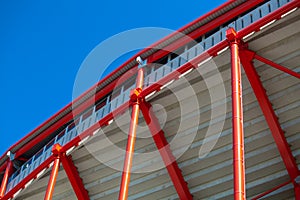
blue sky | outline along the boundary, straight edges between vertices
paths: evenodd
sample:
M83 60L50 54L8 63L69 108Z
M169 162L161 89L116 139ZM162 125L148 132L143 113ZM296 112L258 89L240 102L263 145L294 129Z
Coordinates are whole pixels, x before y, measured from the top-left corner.
M90 0L86 1L70 0L51 0L46 1L22 0L18 1L0 0L0 88L1 92L0 105L0 133L2 137L0 141L0 156L4 153L8 148L67 104L72 101L72 92L76 74L81 64L90 51L102 41L114 35L126 30L143 27L159 27L177 30L179 28L225 2L225 0L205 1L185 0L161 1L163 0L141 1L134 0L128 1L112 1Z

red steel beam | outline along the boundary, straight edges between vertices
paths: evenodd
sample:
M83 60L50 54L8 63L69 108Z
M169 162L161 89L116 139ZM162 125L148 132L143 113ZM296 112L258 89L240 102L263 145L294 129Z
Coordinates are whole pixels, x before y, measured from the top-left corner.
M78 172L78 170L74 164L71 156L66 156L65 154L61 156L61 162L64 169L68 177L71 184L76 195L78 200L86 200L90 199L87 191L84 186L83 182Z
M294 188L295 200L300 200L300 185L299 184L294 182Z
M300 79L300 74L278 64L270 60L256 54L254 54L254 58L260 61L277 69L286 73L299 79Z
M47 188L45 195L44 200L52 200L52 198L57 177L60 166L60 158L61 160L60 152L61 146L59 144L55 144L52 149L52 152L55 158L53 162L53 165L49 180Z
M194 40L212 30L220 26L234 18L242 14L248 10L254 7L263 2L263 0L249 0L234 8L229 10L225 13L217 18L203 25L199 28L190 33L175 41L171 44L159 51L150 56L148 60L152 62L159 59L182 46L193 40ZM220 9L218 8L208 13L191 23L178 30L176 33L181 32L188 28L191 24L195 24L201 20L211 16L215 11ZM227 6L231 3L233 3L231 1L227 1L224 5L222 5L223 8Z
M136 89L132 92L130 96L131 100L133 103L132 108L132 112L129 130L128 138L127 142L126 151L122 176L121 183L120 187L119 200L126 200L128 195L131 171L133 157L134 153L134 149L136 138L136 133L137 127L140 108L139 107L140 102L139 101L138 96L142 89L144 80L144 75L143 68L138 69L138 73L136 81Z
M233 174L234 180L234 200L242 200L246 199L245 188L245 175L244 152L244 141L243 120L242 97L242 89L241 82L242 84L241 75L241 71L239 53L239 42L236 37L236 33L234 29L231 28L226 31L226 37L230 43L231 57L231 74L232 96L232 118L233 140L233 154L234 176Z
M276 144L282 159L284 163L290 177L293 181L299 174L299 170L296 163L289 146L284 135L284 133L281 127L277 117L275 113L269 100L265 90L255 69L252 61L255 53L245 50L240 51L241 62L243 66L245 72L251 85L255 95L261 108Z
M52 170L50 176L46 192L44 199L45 200L51 200L53 195L55 183L57 178L58 172L60 165L60 159L58 156L54 161Z
M4 174L3 177L1 185L0 194L0 200L5 194L8 182L8 180L11 174L12 174L13 168L13 164L11 160L10 160L8 161L7 162L6 169Z
M264 17L250 25L244 28L238 32L237 37L239 39L244 39L242 38L253 32L260 31L260 28L269 23L275 20L281 19L281 16L286 13L290 11L295 8L299 7L300 5L300 1L298 0L293 0L279 8L273 12Z
M267 195L268 194L269 194L287 185L291 183L292 181L290 180L273 188L265 192L260 194L257 196L251 199L253 200L257 200Z
M172 153L170 146L165 137L163 131L160 127L158 120L152 110L150 104L144 101L140 104L140 105L142 113L154 140L155 143L160 153L174 186L180 199L190 200L193 199L186 182L177 163L175 158Z

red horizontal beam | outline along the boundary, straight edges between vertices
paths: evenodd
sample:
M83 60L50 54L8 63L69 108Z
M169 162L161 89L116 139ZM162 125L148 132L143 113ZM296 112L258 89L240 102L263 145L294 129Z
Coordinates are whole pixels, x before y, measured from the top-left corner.
M159 59L168 54L170 53L168 52L173 52L180 47L196 39L210 31L220 26L234 18L242 14L248 10L254 7L263 2L263 0L248 0L240 5L228 11L222 15L215 19L203 25L199 28L188 34L177 40L171 44L159 51L155 53L149 57L148 62L152 62ZM213 12L209 12L209 13L200 18L201 20L197 20L191 24L195 24L198 22L210 16ZM181 32L183 31L191 25L188 25L184 27L185 29L180 30L177 32ZM226 6L222 6L223 8L233 2L229 0L226 4Z
M78 200L88 200L90 199L87 191L85 188L83 181L80 176L78 170L74 164L71 156L66 156L64 153L61 157L61 161L64 169L72 186Z
M300 1L298 0L293 0L285 5L264 17L250 25L250 26L244 28L238 32L237 37L239 39L241 39L254 31L260 31L260 28L274 20L282 19L281 18L281 16L291 10L300 6Z
M124 112L129 108L130 102L128 101L123 104L115 110L107 115L96 123L74 138L63 146L62 145L61 152L65 152L74 146L78 146L78 143L83 139L88 136L91 136L93 133L95 131L101 127L106 126L110 120L111 120L118 115Z
M242 50L240 53L240 58L246 74L251 85L255 95L257 99L273 137L286 168L291 179L293 180L300 174L298 167L290 149L289 145L286 140L284 133L281 127L277 117L269 100L265 90L255 69L252 60L254 56L254 53L248 51Z
M144 118L152 135L154 141L158 149L166 167L170 177L177 192L180 199L184 199L186 200L193 199L186 182L185 181L180 169L175 158L172 153L170 146L166 139L164 135L164 133L159 124L158 120L153 112L150 104L146 102L142 102L140 105Z
M196 57L183 65L164 77L160 79L160 80L144 89L143 90L140 95L141 97L145 97L146 96L154 91L159 91L161 86L162 86L170 81L174 79L176 80L180 74L182 74L192 68L197 68L199 63L209 58L209 57L217 55L217 51L218 52L228 46L228 45L227 41L223 41L221 42L209 49L205 52Z

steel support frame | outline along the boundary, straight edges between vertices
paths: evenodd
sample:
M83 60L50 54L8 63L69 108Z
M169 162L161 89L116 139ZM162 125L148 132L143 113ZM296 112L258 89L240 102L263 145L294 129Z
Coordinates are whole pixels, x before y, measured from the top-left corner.
M158 120L153 111L151 107L151 104L145 101L143 101L140 106L145 120L155 143L169 174L175 188L180 199L190 200L194 198L193 197L188 188L187 183L184 179L184 178L175 158L171 151L170 146L168 142L165 137L164 132L161 128Z
M45 195L44 200L52 200L52 198L53 194L56 181L58 173L60 166L60 159L58 155L53 162L53 165L49 180L47 188Z
M176 42L176 45L172 45L172 48L162 49L157 52L154 56L150 56L150 60L157 59L163 57L165 52L170 50L179 48L183 42L186 43L190 41L190 38L194 39L207 32L215 28L219 25L244 12L252 8L258 4L262 2L262 0L250 0L246 2L229 11L223 15L209 23L201 27L201 31L197 30L189 34L188 33L188 37L184 37L184 41ZM59 127L68 122L74 114L75 112L78 113L82 112L85 108L89 106L89 103L99 99L105 95L107 91L107 88L114 88L116 83L120 85L121 81L116 80L102 91L98 92L94 98L91 98L86 102L82 104L77 108L62 118L62 122L56 123L49 128L40 135L36 137L32 140L24 145L21 149L16 152L16 158L20 156L30 149L36 144L40 142L53 132L52 127L55 128ZM116 73L123 68L138 56L142 55L144 53L148 50L152 48L156 49L159 44L189 27L208 17L213 13L218 11L218 10L222 9L230 4L230 2L226 2L226 3L196 20L188 24L180 29L176 32L159 41L135 55L111 73L112 74ZM69 103L68 105L38 127L13 146L14 147L25 139L29 137L32 133L40 129L46 124L56 117L67 108L73 106ZM77 102L81 98L91 91L95 90L96 86L106 81L111 77L107 76L96 84L87 91L78 97L74 102ZM137 65L132 68L132 70L136 71Z
M54 158L53 165L48 184L44 200L51 200L53 195L55 185L58 173L60 166L61 163L63 167L71 184L76 195L78 200L88 200L89 198L88 193L84 186L83 182L79 175L78 171L73 162L71 156L67 156L64 152L61 151L62 147L58 144L54 144L52 151Z
M290 75L295 77L299 79L300 79L300 74L278 64L274 62L259 55L258 55L255 53L254 56L255 59L260 61L279 70ZM251 50L246 50L249 51ZM254 53L253 51L250 52L253 52Z
M129 186L131 169L134 152L134 148L136 137L136 130L138 122L139 111L141 110L143 114L145 120L151 133L155 143L160 153L172 181L180 199L192 200L192 196L190 192L179 168L175 158L172 153L169 145L164 135L164 133L161 129L158 120L151 109L151 105L145 101L144 97L139 97L142 91L143 81L143 70L141 67L138 72L136 83L136 89L132 91L130 97L132 104L132 113L129 131L128 137L125 157L121 183L120 187L119 200L123 200L127 199Z
M126 200L128 196L129 187L132 163L136 138L136 133L138 122L140 107L139 108L140 100L138 97L142 89L144 82L144 73L143 68L138 69L138 74L136 80L136 87L132 92L131 90L130 98L132 102L132 111L130 124L127 142L125 157L123 169L122 174L120 189L119 196L119 200Z
M243 119L242 96L242 89L241 70L239 54L239 49L240 41L237 39L235 29L231 28L226 31L226 36L228 41L229 41L231 53L231 76L232 98L232 120L233 142L233 162L234 194L234 200L242 200L246 199L245 182L245 172L244 149L244 140Z
M253 62L253 59L257 58L261 61L276 67L278 69L293 76L295 74L291 70L262 57L255 54L255 52L248 50L246 45L240 48L240 58L245 72L255 95L271 132L280 154L288 173L292 182L295 178L300 175L299 170L288 143L284 135L284 132L281 127L277 117L270 101L263 86L258 74L255 69ZM297 194L296 192L297 190L295 185L295 198ZM282 186L278 186L277 189Z
M284 132L281 127L277 117L270 101L262 84L258 74L256 71L252 61L254 57L254 53L245 49L240 51L242 65L255 95L266 120L278 149L284 163L291 179L294 180L299 174L299 170L296 163L286 139L284 135Z
M1 185L0 194L0 200L5 194L8 182L8 180L11 174L12 174L13 168L13 164L11 160L8 160L7 163L5 173L4 173Z
M72 186L78 200L88 200L89 198L88 192L87 191L84 186L83 182L80 176L77 168L74 164L71 156L66 156L68 155L64 154L61 157L61 162L63 167Z
M148 87L142 92L140 96L145 96L151 93L151 92L159 90L159 85L162 85L175 78L176 78L178 73L182 74L189 69L191 65L196 64L204 60L209 56L215 56L220 50L229 45L224 41L214 46L208 50L206 55L202 54L191 61L180 67L175 71L171 73L167 76L163 78L155 84ZM281 8L280 8L273 13L269 15L238 32L238 38L241 39L254 31L255 32L260 30L260 27L266 24L275 19L280 19L281 15L295 8L300 6L300 1L294 0L289 3ZM114 116L110 113L96 124L91 127L72 140L62 147L62 149L64 152L73 147L78 145L79 142L85 137L93 135L93 132L98 129L99 125L101 126L107 123ZM41 171L46 167L53 161L54 157L52 155L36 169L19 183L19 184L6 194L2 199L2 200L11 198L17 191L24 187L27 182L35 177ZM126 102L114 111L114 113L121 113L127 109L130 102ZM78 99L85 95L88 92L95 89L95 86L102 82L106 80L102 80L94 86L88 91L79 97ZM24 139L32 135L30 133L12 147L10 149L14 148L18 144ZM116 72L130 62L128 61L120 67L113 72ZM23 148L16 153L16 157L21 154ZM51 118L52 119L65 109L65 108ZM35 144L31 144L32 147ZM71 105L67 105L66 108L69 106ZM80 109L84 109L83 107Z
M283 183L267 191L260 194L253 198L251 199L253 200L257 200L277 190L291 183L291 180L288 181Z
M48 184L45 195L44 200L52 200L52 198L57 177L61 162L60 160L61 156L60 152L61 146L59 144L55 144L52 149L52 153L53 153L55 160L54 158L52 170L50 175Z

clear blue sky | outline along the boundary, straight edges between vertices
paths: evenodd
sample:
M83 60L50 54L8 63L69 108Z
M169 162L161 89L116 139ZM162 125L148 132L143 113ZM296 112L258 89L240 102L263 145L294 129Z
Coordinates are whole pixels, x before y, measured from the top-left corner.
M0 156L13 144L54 114L72 100L72 90L76 74L83 60L94 47L102 41L120 32L135 28L146 27L161 27L176 30L186 24L225 2L225 0L198 1L194 0L165 0L139 1L135 0L127 1L112 1L90 0L86 1L70 0L50 0L46 1L30 0L13 1L9 0L0 0L0 88L1 92L0 105L0 132L1 136L0 145Z

